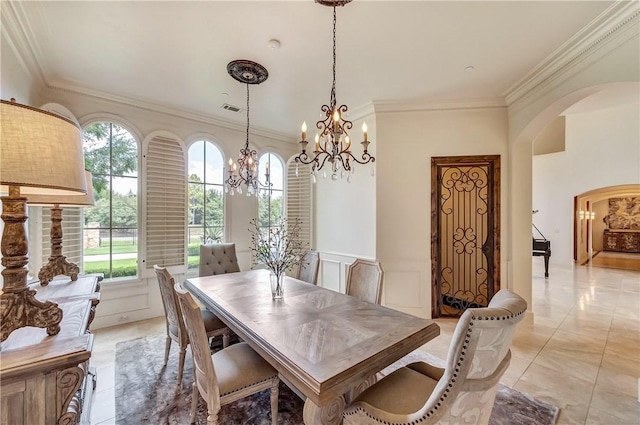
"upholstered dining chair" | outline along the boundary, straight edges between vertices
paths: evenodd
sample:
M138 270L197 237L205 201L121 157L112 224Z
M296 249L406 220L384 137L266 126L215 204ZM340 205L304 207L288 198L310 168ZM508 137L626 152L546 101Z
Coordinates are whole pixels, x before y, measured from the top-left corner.
M380 304L382 291L383 275L383 271L379 262L360 259L356 259L348 268L347 272L346 287L346 294L350 295L375 304Z
M444 369L422 362L412 363L393 372L360 394L345 410L343 423L352 425L373 424L455 424L474 425L487 424L492 410L499 380L509 365L511 356L510 347L516 324L522 320L527 307L525 300L511 291L504 289L496 293L487 308L469 308L462 315L455 329Z
M166 318L166 329L167 335L165 349L164 365L166 366L170 352L171 344L174 340L178 345L180 350L177 380L181 382L183 371L186 352L186 348L189 343L188 335L179 306L177 297L174 290L175 281L173 277L166 268L154 264L154 268L159 285ZM199 313L203 321L206 331L207 338L212 338L218 336L222 336L223 340L223 347L227 347L229 343L230 329L218 318L210 311L203 309Z
M315 251L307 251L303 257L302 261L298 270L297 279L316 285L317 281L319 266L319 253Z
M193 385L192 403L189 422L194 423L199 393L203 398L207 405L208 414L207 425L216 425L218 420L218 413L222 405L228 404L264 390L270 389L271 424L276 425L278 414L278 391L279 379L277 371L245 342L234 344L211 355L207 341L206 333L198 306L191 295L177 283L175 289L190 338L194 362L195 381Z
M199 277L208 276L235 272L239 272L240 270L236 254L235 243L215 243L211 244L205 244L200 246Z

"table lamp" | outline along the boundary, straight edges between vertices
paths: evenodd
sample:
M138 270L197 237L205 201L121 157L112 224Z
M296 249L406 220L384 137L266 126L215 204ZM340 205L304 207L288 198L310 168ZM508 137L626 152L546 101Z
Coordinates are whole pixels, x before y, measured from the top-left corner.
M61 275L65 275L70 277L72 281L76 281L79 273L79 267L74 263L67 261L66 257L62 253L63 232L61 223L63 219L62 214L63 210L62 206L67 207L83 207L95 205L92 183L92 174L87 170L85 170L85 178L87 190L87 194L78 196L74 195L45 195L41 194L27 195L27 202L29 206L51 206L51 227L50 231L51 247L51 252L48 263L41 268L38 274L38 278L42 286L46 286L55 276Z
M52 301L41 302L35 298L36 292L27 287L28 244L25 227L27 195L43 194L82 195L87 193L81 135L81 129L73 122L58 115L12 101L1 100L0 107L0 191L9 195L1 197L4 226L1 242L3 287L0 297L0 342L6 340L14 330L28 326L46 328L48 335L56 335L60 330L59 324L62 319L62 310Z

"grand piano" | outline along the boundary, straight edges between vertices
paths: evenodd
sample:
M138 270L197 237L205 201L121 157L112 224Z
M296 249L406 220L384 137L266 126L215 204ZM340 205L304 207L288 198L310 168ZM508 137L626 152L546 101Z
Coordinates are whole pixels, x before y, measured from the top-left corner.
M540 231L532 222L533 226L539 234L541 238L532 237L532 256L544 256L545 275L545 279L549 277L549 259L551 255L551 249L550 247L551 243Z

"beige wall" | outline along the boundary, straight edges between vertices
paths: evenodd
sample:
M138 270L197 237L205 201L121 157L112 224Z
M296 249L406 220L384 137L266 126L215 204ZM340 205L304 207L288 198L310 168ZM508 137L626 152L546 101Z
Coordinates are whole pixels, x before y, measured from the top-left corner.
M552 153L557 152L561 152L565 150L565 116L559 116L548 125L536 138L533 143L533 154L536 155Z
M377 115L378 158L377 167L377 232L376 253L385 270L384 294L383 298L385 305L423 317L431 317L431 252L430 245L431 223L431 156L484 155L501 154L501 201L502 205L501 226L501 271L503 288L507 285L506 277L509 239L507 227L509 178L507 172L509 166L508 151L508 129L506 108L487 108L483 109L429 110L412 112L386 112Z

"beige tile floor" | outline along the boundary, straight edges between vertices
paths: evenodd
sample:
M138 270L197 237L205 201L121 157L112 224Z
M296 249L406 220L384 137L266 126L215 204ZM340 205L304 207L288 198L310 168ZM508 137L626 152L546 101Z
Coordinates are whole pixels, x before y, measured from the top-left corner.
M640 425L640 404L637 399L640 382L640 272L581 266L576 267L551 265L549 279L544 280L542 258L533 258L533 323L521 322L512 345L512 363L502 379L502 383L535 397L559 406L561 411L558 421L559 425ZM92 405L91 425L115 424L114 379L115 346L117 342L164 332L164 317L129 324L96 330L92 362L98 373L98 382ZM421 348L444 359L456 323L455 319L438 319L442 335Z

